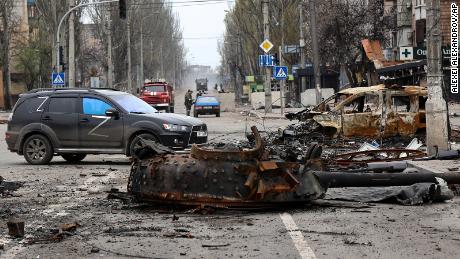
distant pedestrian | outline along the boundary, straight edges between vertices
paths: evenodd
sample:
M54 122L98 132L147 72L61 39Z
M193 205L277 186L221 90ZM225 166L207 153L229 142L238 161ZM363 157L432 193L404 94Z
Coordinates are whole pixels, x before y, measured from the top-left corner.
M218 84L216 83L214 87L215 90L218 90Z
M193 104L193 100L192 95L193 91L189 89L186 93L185 96L184 104L186 108L186 115L189 116L190 116L190 114L191 108Z

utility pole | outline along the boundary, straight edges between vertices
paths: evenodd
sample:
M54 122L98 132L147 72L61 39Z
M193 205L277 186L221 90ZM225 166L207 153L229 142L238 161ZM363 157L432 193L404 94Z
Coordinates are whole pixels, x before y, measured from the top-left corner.
M238 29L237 35L236 50L236 66L237 68L235 80L236 80L235 85L235 101L236 105L240 105L243 103L242 102L241 98L243 93L242 84L242 80L240 72L241 66L242 68L241 49L240 34Z
M303 12L303 1L300 1L299 6L299 14L300 38L299 42L300 54L300 67L302 70L305 69L305 62L306 64L305 57L305 49L304 51L305 45L304 29ZM297 101L298 101L302 102L301 98L301 94L306 88L306 78L305 76L301 76L300 88L296 93L297 97Z
M279 65L282 66L284 65L283 53L284 43L284 36L285 38L284 31L284 3L283 1L281 8L282 8L281 23L281 44L279 47ZM282 116L284 115L285 105L284 92L285 94L285 80L281 80L280 83L280 111Z
M280 109L281 115L284 115L284 100L285 84L285 80L280 80ZM282 49L284 45L283 42L279 47L279 65L282 66L283 66L283 64Z
M272 111L272 103L271 82L271 68L266 66L265 71L265 112L267 113L271 113ZM267 0L263 0L263 18L264 32L264 36L265 40L270 38L269 23L269 10L268 5L269 1Z
M141 84L139 85L138 86L139 90L141 88L143 83L144 83L145 78L144 77L144 57L143 32L143 19L141 19L140 24L140 32L141 36L140 43L140 79Z
M177 67L176 66L177 60L176 55L177 57L176 50L174 50L173 55L174 56L173 59L173 88L176 89L176 85L177 81L176 76L176 71Z
M428 155L436 155L436 145L439 150L448 150L448 122L446 102L443 97L442 86L441 53L441 42L440 19L440 0L428 0L426 4L427 8L427 76L428 98L426 105L426 121L427 143Z
M56 5L56 1L51 1L51 5L53 22L53 32L56 33L57 29L57 16ZM57 59L56 57L58 53L57 52L57 47L55 46L52 50L52 67L54 72L57 68L57 65L60 65L55 63Z
M69 53L68 66L69 70L68 77L68 84L69 88L74 88L75 86L75 74L76 76L75 69L75 19L75 13L71 11L69 19ZM69 0L69 5L72 9L75 5L75 1L73 0Z
M320 63L318 43L317 36L316 12L316 0L309 0L310 2L310 9L311 25L310 25L312 44L313 57L315 81L316 103L317 105L321 103L322 99L321 88L321 78Z
M128 16L127 18L127 47L128 69L127 73L128 81L127 80L128 87L128 91L129 93L133 93L132 82L131 56L131 44L130 25L130 21Z
M108 56L107 60L108 64L108 69L107 76L108 86L109 88L113 88L113 70L112 51L112 41L111 22L111 16L109 12L108 19Z
M141 87L141 79L140 66L138 63L136 66L136 89L140 89ZM136 92L137 94L137 91Z
M161 42L160 47L160 67L161 75L160 75L162 78L166 76L163 75L165 74L164 67L163 50L163 37L160 42Z

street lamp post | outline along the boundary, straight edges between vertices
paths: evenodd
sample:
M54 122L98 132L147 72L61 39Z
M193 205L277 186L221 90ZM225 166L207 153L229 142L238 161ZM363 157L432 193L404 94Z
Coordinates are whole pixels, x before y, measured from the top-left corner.
M70 8L63 16L60 21L56 32L56 44L55 46L57 55L56 56L56 71L58 74L61 70L60 65L61 62L59 53L60 49L60 30L64 20L75 10L84 7L94 5L106 4L107 3L119 2L119 0L109 0L105 1L88 3L83 3L74 7ZM69 64L71 62L75 62L75 60L69 60Z

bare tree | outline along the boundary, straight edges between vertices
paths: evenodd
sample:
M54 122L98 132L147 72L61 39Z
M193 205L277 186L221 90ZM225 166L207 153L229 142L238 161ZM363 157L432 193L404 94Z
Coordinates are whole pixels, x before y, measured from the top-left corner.
M0 2L0 19L1 23L0 34L0 45L2 69L3 75L3 85L4 103L5 109L11 109L12 102L10 94L10 85L11 81L10 74L10 68L11 58L10 56L12 36L14 28L15 18L13 11L14 5L15 0L4 0Z
M317 1L318 36L320 44L321 63L333 66L345 66L354 64L362 51L361 40L367 38L382 41L386 40L384 36L386 30L391 30L390 25L383 17L383 0L330 0L328 1ZM262 15L261 0L237 0L233 9L227 14L225 19L226 29L224 36L224 41L220 46L220 51L222 58L222 68L230 67L230 71L237 71L243 75L251 74L256 75L261 73L260 69L257 64L257 56L261 54L258 46L263 39L263 33L261 19ZM303 1L297 0L270 0L269 4L270 10L270 24L271 36L270 41L275 45L274 50L281 44L281 37L284 36L284 42L288 45L297 45L299 41L299 4ZM287 54L283 56L286 65L299 64L299 55ZM312 57L311 39L307 33L306 42L306 57ZM234 41L241 37L241 53L237 53ZM243 56L246 60L237 64L237 56ZM304 14L307 18L311 14L304 5ZM309 26L308 22L302 26ZM308 27L304 31L309 31Z
M185 67L185 52L182 40L182 33L178 17L173 12L171 6L163 1L155 0L142 0L142 5L138 4L128 5L128 17L130 26L131 50L131 56L132 70L136 72L135 67L141 64L141 50L143 54L144 69L143 73L145 78L164 78L170 82L176 82L177 87L181 84L179 76ZM90 15L93 21L96 25L97 36L102 42L104 54L99 56L102 60L99 61L107 68L106 58L108 54L107 43L108 35L107 30L110 29L112 33L113 51L113 57L115 80L115 85L119 85L122 89L127 81L127 20L119 20L117 5L108 4L91 8ZM140 48L141 36L143 41L143 49ZM110 18L110 28L107 27ZM143 30L141 34L141 26Z

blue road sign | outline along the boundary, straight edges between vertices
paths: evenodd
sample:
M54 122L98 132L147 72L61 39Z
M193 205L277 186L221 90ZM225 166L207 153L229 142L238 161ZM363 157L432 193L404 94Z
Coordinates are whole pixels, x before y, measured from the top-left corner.
M288 67L286 66L274 66L273 71L273 75L276 80L283 80L287 78L288 76Z
M262 67L270 67L275 66L275 62L274 57L273 55L259 55L259 66Z
M64 86L65 84L65 73L52 73L52 85L55 86Z

